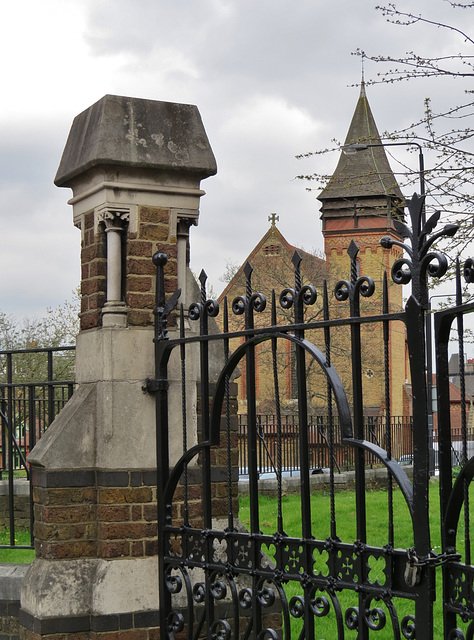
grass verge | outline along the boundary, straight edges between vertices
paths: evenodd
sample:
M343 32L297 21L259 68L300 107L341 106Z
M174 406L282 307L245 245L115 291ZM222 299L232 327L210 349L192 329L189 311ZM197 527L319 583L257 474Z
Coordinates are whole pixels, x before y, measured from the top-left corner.
M22 549L15 548L11 549L0 549L0 563L32 563L35 557L35 552L31 549ZM30 545L31 543L29 530L21 529L15 532L15 544L20 545ZM4 530L0 532L0 545L5 545L10 544L10 535L8 531Z
M388 543L388 492L383 490L366 492L367 541L369 545L382 547ZM334 506L336 519L337 535L344 542L352 543L357 539L356 526L356 508L355 491L345 491L336 493ZM411 518L402 494L398 489L393 494L394 526L394 548L408 549L413 546L413 534ZM314 537L319 540L325 540L330 537L331 503L329 493L314 493L311 498L311 530ZM302 536L302 523L300 495L289 495L282 498L283 529L288 536L298 538ZM271 535L277 531L277 516L278 504L277 499L259 496L259 526L263 533ZM441 552L440 533L439 482L430 483L430 511L432 548L436 552ZM315 616L315 637L338 637L334 601L330 606L330 614L319 617ZM442 637L442 604L441 573L438 569L436 584L437 597L434 607L435 637ZM391 623L391 612L384 603L373 601L371 606L380 607L386 618L385 627L376 633L378 640L392 640L394 636L394 629ZM335 593L343 615L349 608L358 606L358 596L353 590ZM414 615L414 603L409 600L393 598L392 603L399 621L406 615ZM248 497L240 497L240 519L247 528L250 524L250 506ZM283 586L286 598L301 597L303 592L298 581L291 581ZM290 638L299 637L302 629L302 620L292 618ZM377 570L382 580L385 563L382 557L380 567L376 561L371 569L377 581ZM322 552L321 558L314 558L319 570L326 569L327 552ZM345 628L345 638L357 640L357 631ZM462 555L464 551L462 530L458 539L458 550ZM317 595L330 597L324 591Z

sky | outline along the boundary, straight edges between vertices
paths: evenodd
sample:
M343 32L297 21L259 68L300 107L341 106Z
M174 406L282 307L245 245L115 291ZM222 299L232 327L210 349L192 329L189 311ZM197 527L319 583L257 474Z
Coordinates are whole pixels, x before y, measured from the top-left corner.
M390 24L369 0L101 0L24 0L3 5L0 44L2 67L0 122L0 311L19 319L41 317L47 307L55 307L70 297L79 283L80 232L72 225L71 190L54 186L53 181L73 118L107 93L198 105L218 166L218 174L201 182L206 194L201 200L200 222L191 232L191 266L197 274L203 267L217 292L225 286L220 280L228 261L241 264L269 227L268 216L274 212L279 216L278 228L290 243L308 250L323 250L318 200L295 175L317 171L331 173L337 162L337 153L297 161L295 155L331 146L331 139L344 139L360 92L361 58L352 54L358 47L370 54L401 54L414 48L426 54L448 54L462 46L456 34L416 25L408 28ZM423 113L423 99L430 95L438 107L463 86L426 80L415 83L374 84L366 92L380 132L406 126ZM455 12L446 0L410 0L397 6L446 22L459 21L465 30L474 33L474 12ZM365 62L365 79L377 76L379 64Z

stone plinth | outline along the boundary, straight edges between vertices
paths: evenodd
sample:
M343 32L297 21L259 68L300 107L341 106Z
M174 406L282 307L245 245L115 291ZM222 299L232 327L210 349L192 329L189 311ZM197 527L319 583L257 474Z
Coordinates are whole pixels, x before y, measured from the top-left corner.
M155 270L151 258L157 250L168 254L165 288L168 294L182 288L181 303L188 305L187 293L195 287L188 264L189 226L198 222L202 179L216 173L216 164L198 110L192 106L107 95L75 118L54 183L71 188L74 224L82 230L81 283L82 298L81 327L76 350L76 393L29 455L34 481L36 560L30 568L22 590L20 620L25 639L55 635L86 638L112 632L115 638L150 640L156 637L158 599L156 499L156 436L154 397L142 391L147 378L154 378L153 311L155 304ZM189 415L195 415L197 377L187 376ZM189 442L197 442L197 426L189 420ZM180 375L173 362L170 366L170 382ZM177 456L181 445L176 437Z

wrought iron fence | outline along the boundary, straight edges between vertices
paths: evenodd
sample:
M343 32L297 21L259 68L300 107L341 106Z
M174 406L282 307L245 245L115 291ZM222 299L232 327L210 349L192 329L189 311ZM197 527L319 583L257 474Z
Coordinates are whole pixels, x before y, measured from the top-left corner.
M33 544L33 516L31 482L27 456L74 392L74 355L75 347L56 347L0 351L0 479L8 481L7 503L2 510L4 515L1 525L9 531L10 544L0 545L0 548L22 547L31 548ZM25 526L25 517L20 519L18 503L21 498L16 490L15 484L30 481L29 502L29 519L30 545L15 545L15 530Z
M259 474L274 474L277 464L278 430L278 417L273 414L258 414L257 419L257 457ZM315 472L329 468L331 464L329 449L328 436L331 427L328 416L318 415L310 415L307 426L309 448L310 468ZM285 415L280 418L282 471L291 475L300 470L299 431L298 417L294 415ZM393 457L403 465L411 465L413 460L413 421L411 416L391 416L391 436ZM353 470L355 465L354 450L343 443L337 418L332 418L335 438L333 464L338 472ZM365 439L385 449L387 436L386 416L366 416L364 420ZM246 460L248 459L247 414L238 414L239 460L239 475L247 476ZM453 468L462 463L462 439L461 428L452 427L451 459ZM474 457L474 426L467 429L466 437L469 458ZM433 456L435 469L439 467L438 430L433 431ZM368 453L366 467L379 465L378 459Z
M328 435L332 428L334 436L332 463L338 472L355 469L354 449L343 442L338 417L332 417L332 427L329 416L321 415L309 415L307 425L310 467L314 473L331 467ZM277 415L259 414L257 418L257 457L259 474L274 473L277 465L278 432L279 428ZM282 471L291 474L300 470L299 429L298 417L294 415L283 415L280 421ZM411 416L390 416L391 430L392 454L395 459L408 463L413 451L412 420ZM386 448L387 428L385 416L365 416L364 421L365 439L383 448ZM248 461L247 414L239 414L239 475L247 475L246 460ZM368 454L367 466L380 465L379 459Z
M381 630L380 637L474 639L474 614L471 513L474 460L468 448L472 404L464 385L464 319L474 312L474 301L463 304L460 264L456 264L456 305L434 313L440 506L430 503L430 454L434 450L427 390L425 320L428 298L427 277L441 278L449 268L446 256L431 250L435 240L455 234L457 226L448 224L435 233L439 212L425 220L424 199L415 194L408 204L411 227L396 219L393 230L379 242L386 249L398 248L406 253L395 258L390 273L395 284L413 286L405 307L390 311L388 277L381 282L381 307L362 308L377 289L372 277L359 274L358 247L353 240L348 250L348 280L340 280L333 289L336 302L346 304L347 317L332 317L328 283L322 283L322 314L305 323L303 307L317 303L316 286L302 284L299 253L294 252L294 285L271 295L270 322L259 326L255 317L267 308L265 295L252 289L252 264L245 264L242 294L222 304L207 298L205 274L201 278L201 294L186 315L181 305L178 332L170 339L166 325L180 291L165 299L166 254L156 253L157 289L155 316L156 377L147 381L147 390L156 394L158 531L160 631L163 638L217 636L224 638L346 638L349 630L365 640ZM270 348L273 381L271 396L278 416L283 416L278 369L279 346L286 354L294 344L300 460L300 487L297 523L287 508L282 478L284 436L278 419L276 503L268 522L261 520L259 474L258 362L260 344ZM404 323L411 384L413 478L409 478L392 445L391 421L387 421L387 443L375 443L376 428L368 437L363 407L370 406L362 379L370 326L379 327L384 342L380 355L386 412L392 407L390 383L399 351L390 350L391 329ZM310 481L311 449L307 373L309 360L326 376L326 407L331 427L337 414L343 441L355 451L355 498L350 512L340 513L335 470L337 428L329 429L330 468L327 513L314 503ZM249 506L245 529L236 523L239 512L233 414L237 392L231 392L232 378L241 367L248 425ZM372 528L376 495L366 490L366 465L372 454L387 468L389 476L382 527L375 533ZM189 412L187 364L195 373L197 345L200 354L198 444L188 447ZM335 333L346 335L351 361L346 383L333 355ZM182 455L176 460L175 414L169 390L174 383L182 398ZM449 341L457 333L461 385L455 394L449 374ZM211 344L221 348L225 359L211 386ZM468 259L462 268L465 282L474 283L474 260ZM181 381L168 368L174 351L181 360ZM223 334L210 332L208 319L222 316ZM452 452L460 441L461 464L454 478ZM291 322L278 323L280 309L292 312ZM231 331L229 317L241 316L244 324ZM435 623L435 599L443 611ZM440 545L430 536L438 528ZM452 430L461 427L461 441Z

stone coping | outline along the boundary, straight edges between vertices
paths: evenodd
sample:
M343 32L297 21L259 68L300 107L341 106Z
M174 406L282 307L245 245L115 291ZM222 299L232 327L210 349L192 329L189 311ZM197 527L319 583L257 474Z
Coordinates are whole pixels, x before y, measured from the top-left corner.
M30 490L30 481L26 478L14 478L14 495L18 495L29 496ZM0 479L0 496L9 495L9 479Z
M13 601L20 600L20 592L22 583L26 573L30 566L30 563L19 564L21 563L0 563L0 601Z

